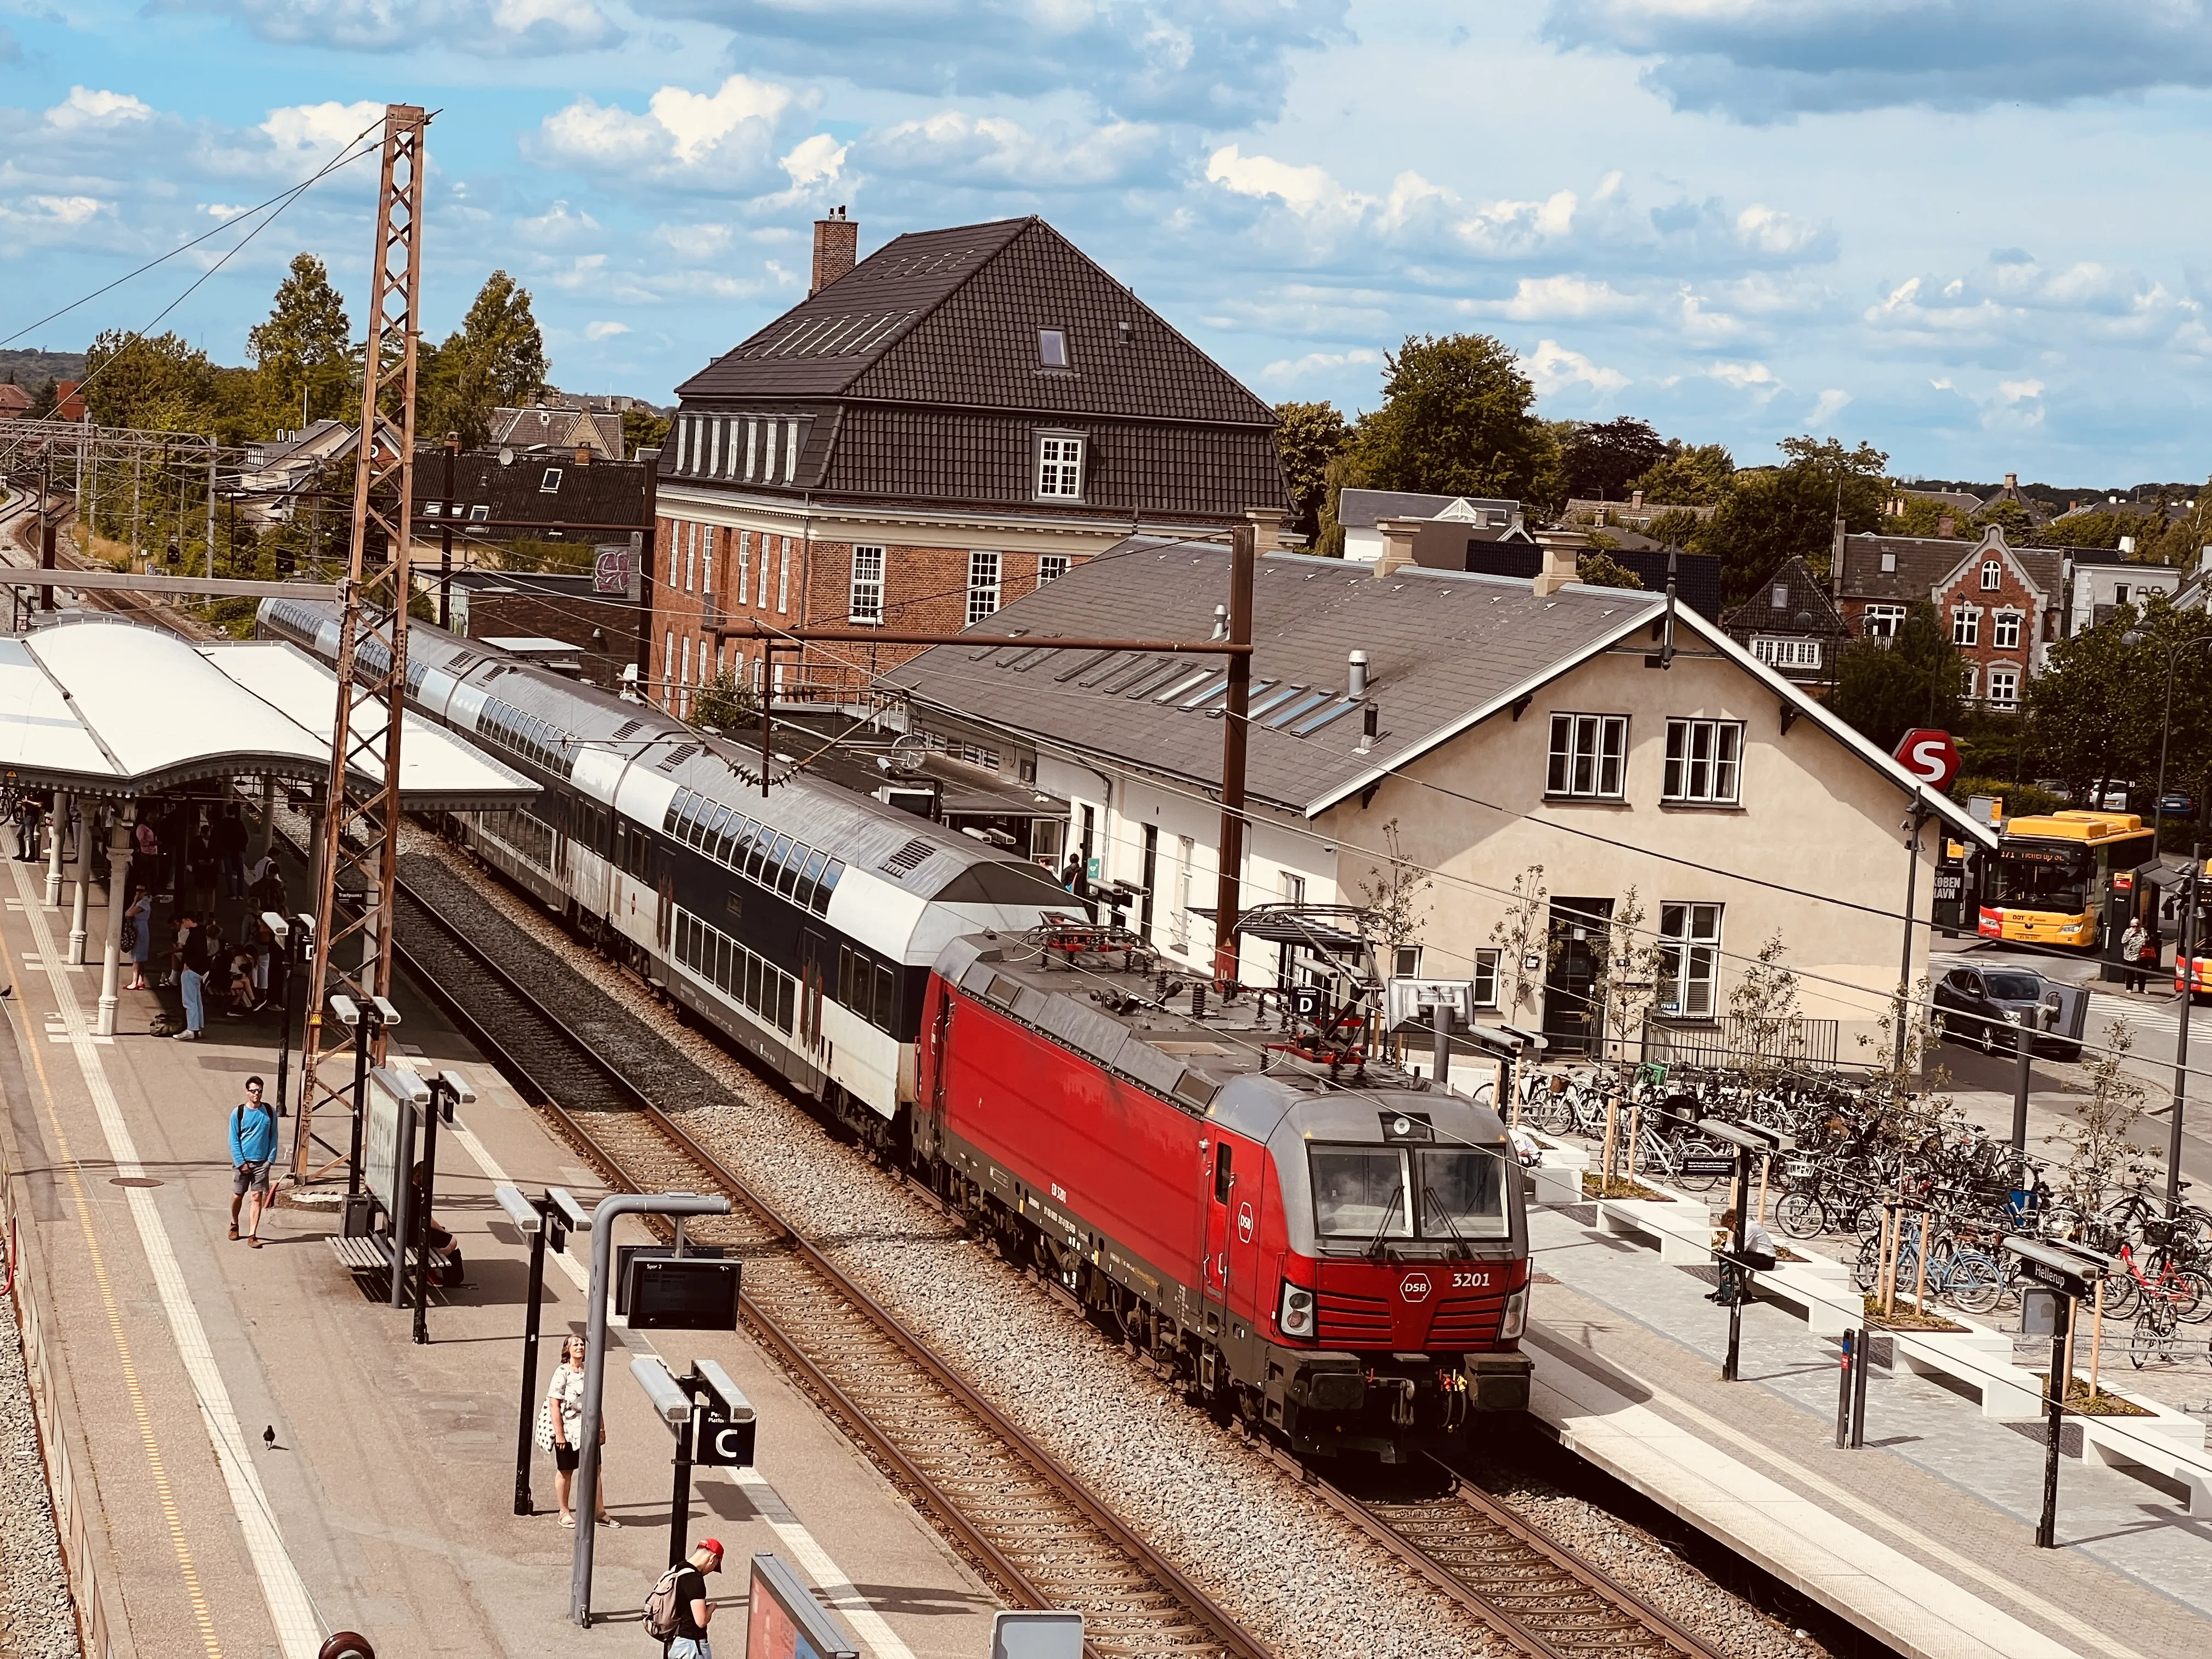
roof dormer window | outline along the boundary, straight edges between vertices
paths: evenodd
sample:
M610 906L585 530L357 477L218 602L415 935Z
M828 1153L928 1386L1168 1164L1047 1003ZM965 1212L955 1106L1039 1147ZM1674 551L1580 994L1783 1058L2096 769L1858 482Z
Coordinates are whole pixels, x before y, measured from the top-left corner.
M544 471L540 487L541 493L557 493L561 485L562 470L559 468L549 468Z
M1066 369L1069 366L1066 331L1060 329L1042 328L1037 331L1038 362L1042 368L1049 369Z

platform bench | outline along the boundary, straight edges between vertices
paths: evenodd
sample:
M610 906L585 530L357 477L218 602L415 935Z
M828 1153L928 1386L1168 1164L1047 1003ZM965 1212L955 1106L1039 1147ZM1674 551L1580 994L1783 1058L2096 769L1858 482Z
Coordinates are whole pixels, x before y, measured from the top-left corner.
M395 1252L391 1241L381 1234L360 1237L331 1237L328 1241L339 1264L356 1274L389 1273ZM431 1267L441 1271L451 1264L449 1252L433 1249L429 1253ZM407 1267L411 1270L420 1265L422 1251L411 1246L406 1253Z

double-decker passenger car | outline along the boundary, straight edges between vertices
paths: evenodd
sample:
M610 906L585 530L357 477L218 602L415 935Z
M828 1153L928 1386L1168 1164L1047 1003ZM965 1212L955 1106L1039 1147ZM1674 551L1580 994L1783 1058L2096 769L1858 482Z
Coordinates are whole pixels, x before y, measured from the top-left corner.
M1529 1366L1518 1350L1528 1290L1521 1182L1497 1115L1382 1064L1369 1053L1375 975L1361 938L1340 931L1301 1007L1274 989L1218 999L1205 980L1165 968L1135 935L1099 927L1036 866L799 771L762 791L753 757L653 709L583 686L486 645L411 624L406 694L418 711L484 742L542 787L531 807L462 818L465 839L488 862L820 1105L882 1157L910 1169L1020 1257L1057 1279L1188 1390L1311 1453L1367 1452L1388 1458L1466 1426L1474 1413L1525 1407ZM273 599L260 610L262 630L333 661L338 623L331 606Z

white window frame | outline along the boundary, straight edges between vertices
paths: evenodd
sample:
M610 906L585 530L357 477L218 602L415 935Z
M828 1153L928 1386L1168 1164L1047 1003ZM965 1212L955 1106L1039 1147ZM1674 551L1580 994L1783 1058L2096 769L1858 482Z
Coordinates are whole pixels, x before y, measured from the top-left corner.
M700 591L704 595L711 595L714 590L714 574L715 526L709 525L704 526L702 542L702 579Z
M1046 501L1082 501L1087 455L1087 434L1065 432L1039 432L1036 438L1034 477L1036 499Z
M966 611L966 625L973 625L994 614L1000 605L1003 564L1002 556L995 551L971 550L969 555Z
M1066 574L1070 567L1071 558L1066 555L1041 555L1038 560L1037 585L1041 586Z
M544 469L538 493L557 494L560 489L563 469L556 467Z
M1994 707L2014 708L2019 707L2022 677L2019 668L2008 665L1992 665L1988 672L1986 701ZM2001 680L2004 688L2000 690Z
M735 587L737 602L741 607L748 603L750 595L750 566L752 532L747 531L739 532L738 552L738 574Z
M697 550L697 526L696 523L686 525L684 570L683 591L688 593L694 592L696 572Z
M783 481L787 486L795 480L796 463L799 448L800 422L793 418L787 422Z
M1040 327L1037 331L1038 360L1041 367L1049 369L1066 369L1071 367L1067 342L1067 330L1057 327L1050 328Z
M1738 720L1698 718L1668 718L1667 727L1662 801L1678 805L1734 805L1741 804L1744 724Z
M777 585L776 610L779 614L787 614L790 581L792 543L790 537L781 537L781 556Z
M759 551L760 555L759 573L756 605L762 610L768 609L772 562L770 543L774 538L763 532L760 539Z
M1996 613L1992 618L1991 644L1995 649L2016 649L2020 647L2024 619L2022 613L2017 611L2002 611Z
M748 418L745 423L746 434L744 478L748 482L755 480L759 422L757 418Z
M1474 952L1473 966L1474 1002L1477 1008L1496 1008L1498 1005L1498 969L1500 951L1494 949L1480 949Z
M707 472L709 477L720 475L722 445L722 434L726 422L718 418L709 421L710 431Z
M854 625L881 626L884 620L884 605L887 554L884 546L857 544L853 547L848 620Z
M1717 994L1723 906L1717 902L1668 901L1660 906L1660 1010L1664 1017L1703 1020L1718 1018ZM1666 993L1671 988L1675 994L1670 1006Z
M1963 606L1954 609L1952 644L1955 647L1978 647L1979 641L1979 624L1982 613L1978 607Z
M1980 590L1984 592L1996 592L2000 590L2002 586L2002 562L1991 558L1983 562L1980 571Z
M1627 715L1563 712L1551 714L1551 737L1545 793L1548 799L1618 800L1624 798Z
M1894 638L1909 613L1909 607L1905 605L1878 603L1866 605L1862 617L1862 636L1870 638Z
M1423 947L1418 945L1399 945L1393 947L1393 968L1394 976L1403 979L1419 979Z
M766 439L762 460L763 470L762 482L774 483L777 465L777 438L779 422L773 419L763 421Z
M1820 642L1815 640L1754 637L1752 642L1752 653L1755 659L1776 668L1819 669L1821 664Z
M661 670L663 707L672 710L675 705L675 694L672 688L676 653L675 636L672 629L665 631Z

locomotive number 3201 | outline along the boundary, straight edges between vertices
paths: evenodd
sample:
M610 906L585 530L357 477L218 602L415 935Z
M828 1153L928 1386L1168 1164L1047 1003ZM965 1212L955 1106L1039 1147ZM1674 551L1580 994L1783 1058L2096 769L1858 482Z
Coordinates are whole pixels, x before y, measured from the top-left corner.
M1455 1271L1451 1278L1454 1288L1487 1288L1491 1282L1491 1274L1487 1272Z

